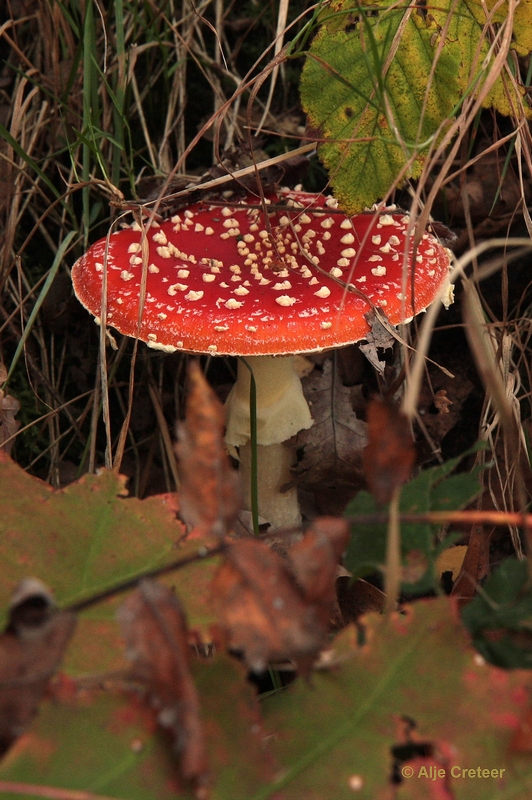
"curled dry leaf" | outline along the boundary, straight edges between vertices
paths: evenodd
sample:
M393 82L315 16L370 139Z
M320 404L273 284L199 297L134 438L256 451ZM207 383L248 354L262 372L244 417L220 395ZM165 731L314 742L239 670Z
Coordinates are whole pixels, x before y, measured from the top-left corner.
M328 360L323 363L323 372L315 370L304 383L305 396L311 408L314 424L310 429L299 432L295 438L295 443L298 448L304 448L304 456L294 471L300 484L320 487L333 485L336 492L340 484L361 484L357 480L361 471L361 453L367 443L366 423L357 418L352 406L350 388L344 386L339 378L333 371L333 362Z
M230 528L240 507L240 496L238 474L231 466L223 444L225 421L223 406L207 383L197 361L191 361L189 368L189 392L187 400L186 420L178 426L178 443L176 447L179 460L179 470L182 482L180 493L180 504L182 515L188 525L201 528L202 532L223 536Z
M349 539L349 527L346 520L333 517L321 517L314 521L301 541L294 544L289 553L289 558L299 587L303 590L305 597L309 602L320 604L325 613L329 614L336 601L336 593L335 584L338 572L338 564L347 546Z
M288 561L282 558L261 542L251 539L240 540L228 547L225 561L213 580L213 594L222 628L231 647L242 653L248 666L255 671L262 671L267 663L289 659L294 661L302 672L308 671L316 655L325 643L335 602L335 584L338 556L347 545L348 531L343 521L326 518L315 522L313 527L289 553Z
M364 466L369 487L378 504L388 504L395 490L408 481L415 459L415 450L408 420L392 403L379 399L375 399L369 404L367 414L369 443L364 452Z
M49 592L41 582L35 579L25 579L16 588L12 598L8 625L0 637L0 755L21 734L32 719L52 677L59 665L74 630L76 618L72 613L58 611Z
M12 396L0 390L0 447L4 447L5 451L9 454L13 446L14 440L8 441L17 431L21 423L14 418L20 409L20 404L18 400Z
M393 327L389 322L386 328L380 317L387 319L380 308L378 316L374 308L364 316L370 326L370 330L366 336L366 341L360 344L359 348L374 367L383 375L386 362L380 360L378 352L378 349L387 349L392 348L395 340L390 331Z
M167 587L152 580L143 580L136 591L126 600L119 610L118 617L127 647L127 655L134 664L134 675L146 688L151 704L157 713L158 723L172 734L175 749L180 759L180 767L184 778L195 781L198 796L203 797L207 778L207 764L203 726L201 721L199 697L189 669L190 651L185 615L177 598Z

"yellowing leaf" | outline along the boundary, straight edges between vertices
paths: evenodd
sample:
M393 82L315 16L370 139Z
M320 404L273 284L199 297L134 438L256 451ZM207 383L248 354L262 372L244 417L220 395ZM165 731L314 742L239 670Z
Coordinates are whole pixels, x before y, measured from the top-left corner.
M465 545L458 545L460 546L451 547L446 549L440 554L436 560L436 571L439 576L443 575L444 572L452 572L452 579L455 580L460 572L468 547Z
M419 176L424 157L459 112L464 99L479 92L485 81L493 78L490 69L495 57L485 33L485 21L479 20L479 8L473 3L448 0L426 8L414 7L410 2L387 0L360 12L354 11L351 0L338 0L322 16L323 24L310 49L301 82L301 98L311 126L323 142L319 147L319 154L328 170L339 201L349 213L354 213L384 197L396 181ZM509 114L521 99L499 75L484 104ZM519 47L525 48L531 35L525 22L519 17L518 34Z

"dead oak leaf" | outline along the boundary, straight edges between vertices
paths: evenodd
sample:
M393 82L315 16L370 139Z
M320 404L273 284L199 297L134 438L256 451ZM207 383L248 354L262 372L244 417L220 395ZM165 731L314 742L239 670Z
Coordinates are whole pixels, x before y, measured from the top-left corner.
M198 796L202 796L207 778L207 762L204 731L200 715L199 696L190 672L190 650L185 616L177 597L165 586L153 580L142 580L136 590L119 609L118 617L127 647L127 655L134 665L134 677L145 686L151 704L156 710L158 723L172 734L183 777L195 782Z
M378 504L386 504L390 501L395 490L408 481L415 459L415 451L408 419L390 402L375 397L369 405L367 414L369 442L364 452L364 464L367 481L370 489Z
M179 494L182 517L189 525L200 528L203 532L223 536L228 531L235 519L241 504L238 474L231 466L223 442L225 419L223 407L204 377L198 362L192 360L189 365L189 388L185 422L178 425L178 443L176 447L179 463L179 471L182 482Z
M343 480L351 484L360 474L361 454L367 443L366 423L358 418L352 408L349 388L344 386L337 376L333 374L333 361L326 360L321 373L316 369L304 384L304 392L311 409L314 424L310 429L299 432L294 440L297 448L304 448L303 458L294 471L305 484L323 486Z
M9 621L5 630L0 636L0 755L21 734L36 714L37 708L47 689L50 680L59 666L75 627L76 617L71 613L58 611L46 587L35 579L25 579L16 587L11 604Z
M327 616L336 602L336 590L335 585L338 572L338 564L344 551L347 547L349 539L349 526L344 519L332 517L320 517L314 521L301 541L294 544L290 550L288 555L297 583L304 593L305 598L310 602L320 604Z
M336 597L335 582L339 557L347 545L348 531L343 520L322 519L315 522L311 530L288 552L288 559L284 559L263 543L253 539L242 539L229 546L224 564L220 568L213 581L213 595L221 625L230 647L242 653L247 664L254 671L262 671L269 662L293 660L302 672L308 671L314 659L326 641Z

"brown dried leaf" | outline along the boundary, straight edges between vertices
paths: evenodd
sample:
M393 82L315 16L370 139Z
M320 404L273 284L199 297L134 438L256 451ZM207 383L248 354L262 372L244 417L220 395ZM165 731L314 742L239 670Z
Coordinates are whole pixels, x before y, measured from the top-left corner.
M25 579L15 590L11 604L9 622L5 630L0 636L0 755L21 734L36 714L37 708L47 689L49 682L59 665L74 630L76 619L74 614L57 611L50 594L41 582L35 579Z
M212 589L218 615L230 647L243 653L247 665L256 672L262 671L269 661L280 661L292 659L306 663L319 651L323 641L323 629L314 609L308 605L294 579L287 564L264 544L254 539L242 539L231 545L227 551L226 560L214 577Z
M369 405L367 414L369 443L364 452L364 466L367 480L370 490L379 504L389 503L395 490L408 480L415 460L415 451L408 420L392 403L379 399L374 399Z
M490 558L489 546L490 542L490 534L481 526L472 527L467 548L460 573L456 579L451 592L452 596L457 598L459 607L464 606L476 596L478 589L479 581L489 574Z
M314 424L310 429L299 432L295 438L295 443L298 448L304 447L304 457L295 471L305 484L322 486L332 484L337 488L340 481L356 483L360 473L362 449L367 445L366 423L358 419L352 407L350 397L351 391L333 374L332 361L328 360L324 362L322 373L316 369L304 384L305 396L310 406Z
M200 716L199 697L189 669L190 651L185 616L177 597L165 586L152 580L142 580L136 590L119 609L118 617L127 646L127 654L134 665L134 676L146 686L151 703L156 710L159 724L172 733L175 749L179 756L182 774L187 779L195 781L198 787L207 780L207 763L204 732Z
M441 389L435 393L434 398L434 404L439 413L448 414L449 412L449 406L453 404L453 401L448 397L445 389Z
M373 612L381 613L384 609L386 597L383 592L373 585L362 579L352 582L350 578L342 576L337 579L338 602L342 618L343 625L357 621L360 616Z
M224 536L231 526L241 505L238 474L231 466L223 444L225 421L223 406L205 380L198 362L191 361L189 367L189 390L185 423L178 425L178 443L176 447L179 463L179 470L182 481L180 492L181 514L188 525L201 528L203 532Z
M20 422L14 418L20 409L20 403L12 396L0 390L0 447L4 447L5 450L9 455L14 444L14 440L9 441L4 446L4 442L9 439L16 433L20 426Z
M251 539L240 540L228 548L226 560L213 580L213 592L220 620L230 646L242 652L249 667L257 672L263 670L267 663L289 659L295 661L302 672L308 671L315 657L326 641L331 616L336 602L335 585L338 559L347 545L348 528L343 520L326 518L317 521L299 542L289 551L289 563L262 543Z
M362 342L359 346L359 348L370 362L381 374L384 372L385 362L380 360L377 348L386 349L392 348L395 340L388 328L384 326L376 312L373 309L364 316L370 326L370 330L365 338L367 342ZM382 311L378 312L384 316ZM388 323L389 327L393 326Z
M289 559L292 565L298 586L303 590L305 598L310 602L321 605L327 619L336 601L336 593L335 584L339 560L347 547L349 539L349 525L345 519L331 517L322 517L315 520L305 534L302 540L293 545L289 553Z

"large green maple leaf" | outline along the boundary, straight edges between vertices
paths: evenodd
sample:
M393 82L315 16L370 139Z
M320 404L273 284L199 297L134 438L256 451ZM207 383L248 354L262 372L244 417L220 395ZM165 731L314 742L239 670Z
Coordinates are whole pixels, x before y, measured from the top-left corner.
M141 500L127 496L126 478L104 469L97 475L87 475L60 491L26 473L0 450L0 625L4 622L11 592L21 578L34 576L42 580L52 591L59 606L64 607L84 601L140 574L194 554L206 542L186 537L183 525L176 517L175 497L168 495ZM66 658L66 667L76 673L119 666L117 659L121 651L121 638L114 616L117 605L124 597L120 596L92 606L83 612ZM206 630L214 619L209 598L209 584L216 566L215 560L211 559L172 573L164 579L182 597L191 627Z

